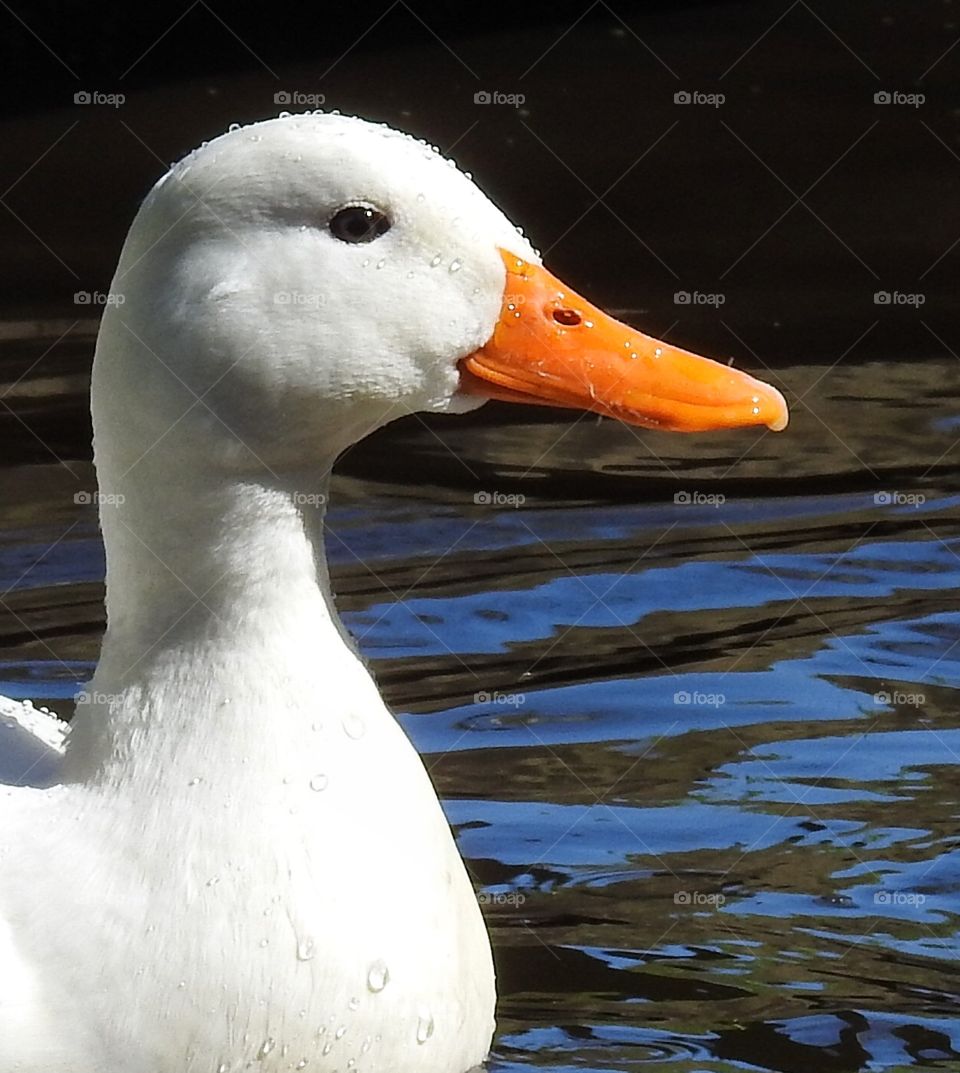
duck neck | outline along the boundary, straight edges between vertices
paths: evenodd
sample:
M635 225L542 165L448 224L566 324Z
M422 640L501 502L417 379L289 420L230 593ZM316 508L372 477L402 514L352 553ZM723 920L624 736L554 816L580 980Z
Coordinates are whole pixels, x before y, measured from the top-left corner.
M107 561L107 629L97 670L74 720L68 764L83 780L179 779L184 764L195 763L198 750L225 767L256 750L259 770L271 770L270 755L279 764L316 713L313 708L320 662L325 696L350 695L373 687L335 611L323 547L323 520L329 479L303 473L254 478L190 469L181 474L152 473L149 457L127 474L118 475L97 459L101 490L101 518Z
M309 609L331 623L336 623L323 544L323 527L329 478L300 473L250 477L193 471L175 480L147 479L137 469L123 478L109 482L110 492L101 492L100 516L106 555L106 605L108 626L103 653L117 646L140 662L155 648L215 637L223 630L236 637L262 619Z

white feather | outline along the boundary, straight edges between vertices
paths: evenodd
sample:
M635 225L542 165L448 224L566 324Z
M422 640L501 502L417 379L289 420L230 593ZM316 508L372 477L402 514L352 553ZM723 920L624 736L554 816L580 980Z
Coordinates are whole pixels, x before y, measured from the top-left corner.
M456 361L488 340L496 321L505 277L498 245L535 261L536 253L470 181L426 146L386 128L339 116L305 115L273 120L226 134L177 164L146 198L125 245L97 345L92 396L107 575L108 627L97 671L77 709L64 760L56 723L3 707L0 730L14 785L25 770L53 789L0 789L0 1067L6 1073L226 1073L245 1069L342 1071L351 1058L363 1073L460 1073L484 1059L492 1035L495 992L489 945L473 890L423 764L386 708L334 611L322 547L322 509L330 467L345 446L406 411L466 410L477 403L458 396ZM356 200L381 207L393 221L391 231L367 246L337 242L325 227L332 212Z

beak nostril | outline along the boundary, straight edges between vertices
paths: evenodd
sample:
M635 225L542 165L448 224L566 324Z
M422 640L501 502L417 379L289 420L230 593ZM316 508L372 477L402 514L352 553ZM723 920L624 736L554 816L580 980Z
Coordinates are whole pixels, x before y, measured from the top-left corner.
M554 308L552 315L554 320L559 324L568 327L578 326L582 320L581 314L576 310L569 308Z

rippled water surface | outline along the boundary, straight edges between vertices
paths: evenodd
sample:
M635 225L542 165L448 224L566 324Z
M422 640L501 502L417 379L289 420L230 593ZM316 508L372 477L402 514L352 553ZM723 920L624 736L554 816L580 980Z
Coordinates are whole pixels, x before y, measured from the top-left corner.
M957 408L953 367L931 363L785 369L777 376L795 401L788 433L670 438L539 412L396 426L343 459L329 516L328 548L341 608L409 735L425 757L488 913L499 968L501 1001L493 1070L880 1070L959 1067L960 657L958 484L952 477ZM73 500L94 482L89 462L45 462L25 448L0 473L4 514L0 540L2 693L44 700L69 717L72 695L94 666L102 623L102 553L93 509ZM49 434L84 382L54 376L31 393L29 376L10 395L26 423ZM8 385L38 346L21 332L10 351ZM418 480L393 470L402 455Z

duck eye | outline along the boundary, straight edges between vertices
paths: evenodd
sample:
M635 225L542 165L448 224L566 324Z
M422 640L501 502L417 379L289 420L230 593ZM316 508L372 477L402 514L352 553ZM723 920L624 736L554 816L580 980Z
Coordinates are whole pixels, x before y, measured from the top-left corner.
M368 243L378 238L390 228L391 222L384 213L373 207L364 205L351 205L341 209L330 219L329 226L331 234L340 241L351 243Z

